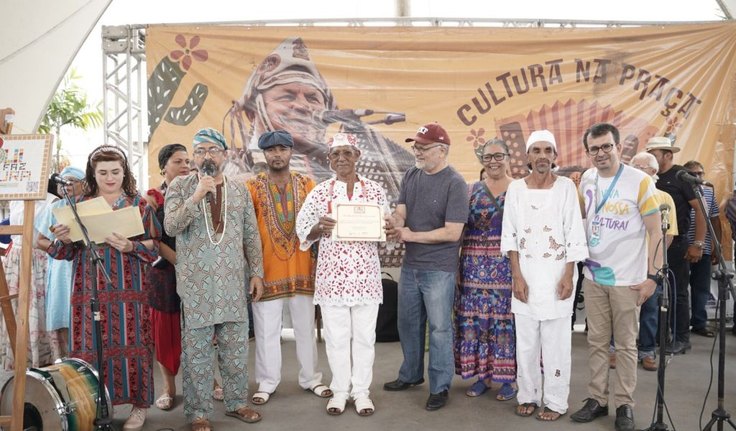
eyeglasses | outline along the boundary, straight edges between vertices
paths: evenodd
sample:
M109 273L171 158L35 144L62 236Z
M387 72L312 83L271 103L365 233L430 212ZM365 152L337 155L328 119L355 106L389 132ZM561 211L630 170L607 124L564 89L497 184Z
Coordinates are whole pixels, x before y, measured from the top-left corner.
M595 156L599 153L599 150L601 150L605 153L610 153L614 147L614 145L609 143L605 143L607 144L603 144L599 147L589 147L588 150L588 154Z
M197 157L202 157L207 153L212 157L218 156L218 155L222 154L224 150L222 148L216 147L209 147L211 148L205 150L201 148L194 150L193 154Z
M342 156L346 158L347 159L354 157L356 153L352 151L348 150L338 150L331 152L327 155L330 160L337 160Z
M510 154L498 152L500 153L484 154L480 159L484 162L489 162L493 160L499 161L503 161Z
M439 147L443 144L437 144L432 146L424 147L420 147L416 145L412 145L411 148L415 153L419 154L423 154L432 149L438 147Z

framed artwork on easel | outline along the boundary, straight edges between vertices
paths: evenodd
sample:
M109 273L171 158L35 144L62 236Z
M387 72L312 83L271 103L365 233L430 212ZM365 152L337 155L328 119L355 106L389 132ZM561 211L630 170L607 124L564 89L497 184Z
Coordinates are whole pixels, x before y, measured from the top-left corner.
M0 135L0 200L41 200L46 198L47 192L47 183L49 175L53 137L52 135Z

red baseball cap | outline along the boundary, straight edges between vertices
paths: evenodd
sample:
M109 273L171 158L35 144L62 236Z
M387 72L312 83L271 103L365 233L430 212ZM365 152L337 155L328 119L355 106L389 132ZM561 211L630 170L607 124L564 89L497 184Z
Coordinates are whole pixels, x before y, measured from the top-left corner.
M450 145L450 140L449 136L443 127L439 123L435 122L434 123L430 123L423 126L418 129L414 137L406 138L404 142L411 142L413 141L425 145L433 143L440 143Z

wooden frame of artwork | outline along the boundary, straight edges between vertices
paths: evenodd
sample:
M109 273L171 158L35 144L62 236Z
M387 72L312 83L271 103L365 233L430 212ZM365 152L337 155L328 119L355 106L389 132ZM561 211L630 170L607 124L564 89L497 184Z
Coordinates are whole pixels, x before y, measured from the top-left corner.
M22 235L18 293L10 296L4 270L0 262L0 306L8 331L15 358L14 386L12 404L12 413L22 412L25 401L26 365L28 353L30 288L32 272L32 253L34 229L33 230L35 201L46 199L50 166L53 137L49 135L0 135L0 200L24 200L24 225L0 226L0 234ZM18 414L0 416L0 426L9 425L10 431L21 431L23 426L23 415ZM13 313L10 301L16 297L18 301L17 311L19 319ZM16 331L11 330L15 325Z
M0 135L0 200L41 200L46 198L47 192L47 183L49 176L53 137L52 135Z

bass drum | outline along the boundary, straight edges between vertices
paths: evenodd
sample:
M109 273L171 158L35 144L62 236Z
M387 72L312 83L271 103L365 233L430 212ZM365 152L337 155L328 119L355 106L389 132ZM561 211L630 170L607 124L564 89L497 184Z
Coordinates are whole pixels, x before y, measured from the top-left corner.
M26 372L25 401L23 415L23 429L34 429L48 431L93 431L96 412L96 404L98 384L98 374L92 366L80 359L71 358L58 361L54 364L43 368L31 368ZM16 414L12 409L14 377L5 383L0 394L0 415ZM112 407L107 389L105 393L111 418L113 416Z

